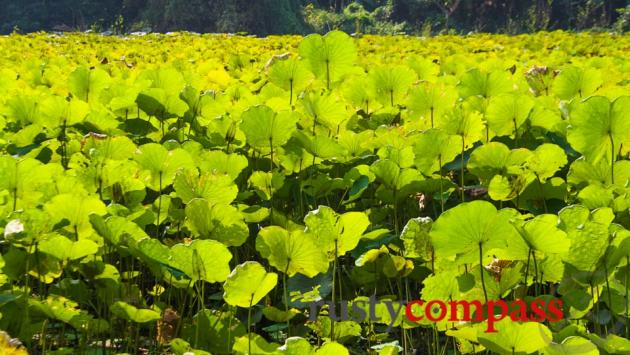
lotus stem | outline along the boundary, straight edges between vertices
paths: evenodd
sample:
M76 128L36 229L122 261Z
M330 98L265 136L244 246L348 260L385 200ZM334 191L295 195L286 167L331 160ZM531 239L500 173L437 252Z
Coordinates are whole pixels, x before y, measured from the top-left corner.
M251 354L251 311L253 300L253 293L250 299L250 303L248 309L247 327L248 339L248 355Z
M287 273L289 268L290 260L289 258L287 264L287 265L283 274L283 288L285 308L286 315L288 318L289 306L289 300L287 282ZM287 337L290 337L290 319L287 319L286 324L287 322Z
M464 160L465 144L465 140L462 134L462 144L460 164L460 181L461 197L461 201L463 202L465 201L464 182Z
M444 213L444 201L443 196L444 198L443 185L442 165L442 156L440 153L438 156L439 167L440 183L440 201L441 213Z
M329 59L326 59L325 61L326 69L326 73L327 89L330 90L330 70L329 65L330 67Z
M17 192L17 186L12 189L13 201L13 209L14 213L16 211L17 203L17 197L18 199Z
M290 97L289 104L291 108L292 106L293 89L293 78L290 78L289 81Z
M531 255L532 252L531 247L528 251L528 256L525 271L525 286L527 290L528 284L528 275L530 263Z
M612 311L612 305L613 305L610 292L609 277L608 268L605 262L604 265L604 269L605 275L606 287L607 295L608 305L611 311Z
M542 183L537 173L536 175L537 181L539 189L539 190L543 204L544 212L547 213L548 213L548 208L547 206L545 197Z
M395 235L398 237L399 230L398 225L398 221L397 202L397 189L394 189L393 196L394 201L393 202L393 209L394 225Z
M630 256L626 255L626 263L625 287L625 307L626 329L626 338L630 338L630 322L628 306L629 288L629 283L630 261Z
M158 203L158 207L156 223L156 238L160 239L159 238L159 233L160 219L162 196L161 198L162 192L162 173L160 170L159 175L159 186Z
M538 271L537 262L535 254L535 250L532 250L532 257L534 265L534 277L535 285L534 283L535 293L536 298L539 294L539 288L538 286L539 282L538 275Z
M610 140L611 146L611 184L614 184L614 171L615 155L614 140L611 132L608 135Z
M488 301L487 291L486 289L484 277L483 255L483 253L482 242L479 242L479 254L480 270L481 282L484 295L485 302L487 303Z
M332 285L332 307L336 307L336 294L335 296L336 288L336 281L337 264L338 260L337 256L338 244L337 240L335 238L334 258L333 265L332 278L333 276ZM331 341L334 341L334 329L335 321L336 320L331 317L330 316L331 323ZM330 315L331 309L329 309L329 315Z

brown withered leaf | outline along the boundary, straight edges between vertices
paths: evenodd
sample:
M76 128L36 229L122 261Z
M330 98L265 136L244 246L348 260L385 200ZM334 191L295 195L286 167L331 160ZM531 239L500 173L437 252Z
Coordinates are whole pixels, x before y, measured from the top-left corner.
M181 318L178 314L177 311L171 308L168 308L163 311L162 318L157 321L157 342L163 345L170 343L171 340L175 338L175 333L179 322Z
M501 279L501 274L504 269L509 267L513 265L513 261L509 260L502 260L495 257L493 257L493 261L489 264L485 266L484 265L485 269L491 273L496 281L499 282Z

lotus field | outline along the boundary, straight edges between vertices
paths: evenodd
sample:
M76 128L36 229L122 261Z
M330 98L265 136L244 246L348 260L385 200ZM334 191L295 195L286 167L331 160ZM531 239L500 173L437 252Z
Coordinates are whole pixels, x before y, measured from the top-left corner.
M486 35L419 37L352 36L335 31L325 35L256 37L183 33L112 36L42 33L0 36L0 354L433 354L630 354L630 36L555 32L518 36Z

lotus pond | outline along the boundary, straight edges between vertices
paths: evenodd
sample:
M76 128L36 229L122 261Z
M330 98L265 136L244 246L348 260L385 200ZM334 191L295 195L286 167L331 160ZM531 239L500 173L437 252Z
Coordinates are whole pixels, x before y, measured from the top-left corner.
M630 36L556 32L517 36L351 37L339 31L324 35L255 37L182 33L108 37L90 34L31 34L0 37L0 325L0 353L5 354L454 354L630 354L630 158ZM411 320L403 312L391 313L386 305L414 300L485 302L502 300L527 305L562 301L562 319L529 319L528 310L495 323L496 332L487 332L487 319L452 322L464 309L448 310L443 321ZM330 304L343 305L336 313L362 311L375 317L332 317ZM330 302L314 315L310 304L320 301Z

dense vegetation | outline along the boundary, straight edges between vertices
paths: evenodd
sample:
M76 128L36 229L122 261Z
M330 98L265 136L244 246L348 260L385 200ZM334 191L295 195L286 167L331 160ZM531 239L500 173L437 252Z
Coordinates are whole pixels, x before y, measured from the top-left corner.
M179 34L115 37L81 34L37 34L0 37L0 325L0 353L24 353L15 347L18 338L33 354L114 353L277 354L418 353L439 354L476 352L562 354L628 353L630 265L630 96L629 37L600 34L543 33L511 37L498 35L444 36L428 39L368 36L354 39L339 31L321 35L256 38L236 36ZM362 308L369 296L382 300L523 300L528 303L562 299L565 318L558 322L498 322L498 333L486 333L486 322L411 322L400 315L393 320L383 303L373 311L381 319L332 321L323 311L314 318L308 301L347 301Z
M190 0L59 0L55 1L35 0L0 0L0 34L16 31L29 32L41 30L56 30L60 31L79 30L111 31L115 33L151 30L161 32L183 30L205 33L212 32L244 32L258 35L281 34L300 34L340 29L350 32L389 34L401 32L425 35L452 31L466 33L470 31L516 33L556 29L579 30L591 29L625 31L630 30L630 3L626 0L395 0L217 0L208 1Z

